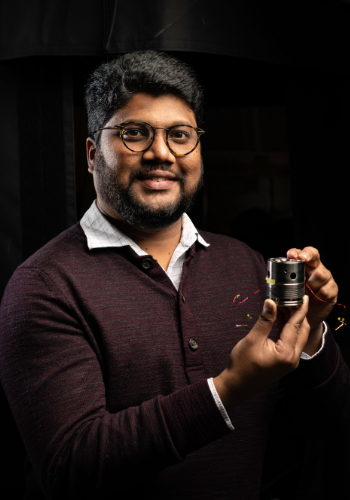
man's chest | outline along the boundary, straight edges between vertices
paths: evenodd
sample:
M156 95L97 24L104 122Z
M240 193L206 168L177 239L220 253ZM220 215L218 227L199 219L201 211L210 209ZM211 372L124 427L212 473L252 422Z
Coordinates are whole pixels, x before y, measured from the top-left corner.
M80 297L80 302L85 309L83 313L89 333L96 341L103 364L102 368L105 380L107 403L111 404L110 412L136 404L161 394L165 395L201 379L215 376L226 367L230 352L234 346L251 328L261 310L264 294L237 306L234 297L238 294L243 297L253 294L258 284L259 277L255 277L245 282L234 276L229 280L220 278L221 274L199 272L200 280L195 271L182 283L178 292L172 287L167 288L143 273L134 275L131 279L111 269L109 278L100 283L95 279L94 296Z

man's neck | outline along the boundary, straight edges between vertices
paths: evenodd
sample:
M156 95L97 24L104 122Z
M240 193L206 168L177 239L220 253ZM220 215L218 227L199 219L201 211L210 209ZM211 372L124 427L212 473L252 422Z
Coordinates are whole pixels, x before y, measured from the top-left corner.
M131 225L117 214L113 213L113 216L108 213L100 203L97 203L98 208L109 221L112 224L131 239L143 250L150 255L166 270L170 262L172 255L178 244L181 238L182 230L182 223L180 219L168 227L152 229L139 227Z

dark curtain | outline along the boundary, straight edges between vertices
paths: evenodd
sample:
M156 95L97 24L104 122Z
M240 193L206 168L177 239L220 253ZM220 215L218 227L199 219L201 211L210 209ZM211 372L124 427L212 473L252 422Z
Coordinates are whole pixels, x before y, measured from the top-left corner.
M76 221L75 204L73 112L73 98L71 72L71 61L63 58L38 58L32 57L0 64L0 73L3 90L0 95L2 108L2 129L1 138L5 160L1 164L2 173L1 196L2 211L0 230L2 235L1 242L2 262L6 263L1 274L1 293L15 266L51 239Z
M145 49L201 52L227 55L286 64L303 65L309 67L341 70L347 65L350 36L348 25L350 13L350 6L337 2L290 2L249 0L231 1L189 0L145 0L137 3L137 9L134 2L123 2L116 0L105 0L104 33L104 46L107 53L114 53ZM131 24L125 23L125 19L133 19Z
M71 62L63 58L32 57L0 63L1 90L0 94L1 126L0 140L2 149L0 196L0 259L2 264L0 275L0 298L8 281L17 266L26 258L51 239L76 221L74 171L73 98L71 72ZM23 467L24 449L1 387L0 416L1 442L6 443L0 477L3 491L8 488L9 494L8 498L19 499L23 488Z
M350 111L350 75L336 75L326 72L296 70L286 84L288 123L294 228L297 245L301 248L308 245L314 246L320 250L323 263L332 273L339 286L338 302L350 308L350 295L348 284L350 277L350 269L346 262L347 230L350 212L349 207L349 184L348 179L350 123L349 119ZM346 312L343 307L336 306L329 319L336 340L342 350L345 359L350 366L350 338L345 327L335 330L339 326L338 317L343 317Z
M7 64L0 64L0 78L2 89L0 93L0 102L2 129L0 136L2 158L1 165L0 211L2 215L0 221L0 257L2 264L0 275L0 297L13 271L22 260L23 253L22 248L21 213L20 176L19 125L17 110L18 97L17 92L17 66L15 62Z
M274 0L261 1L257 0L218 0L214 2L207 0L138 0L132 2L109 0L98 2L91 0L53 0L49 2L45 0L20 0L16 2L2 2L0 8L0 59L4 60L35 55L94 56L144 49L202 52L242 57L272 62L341 71L348 65L350 7L346 1L336 0L285 2Z
M18 64L17 74L18 88L18 124L22 229L22 249L24 259L76 221L75 208L74 161L73 102L71 71L71 61L61 58L50 59L46 57L22 59Z

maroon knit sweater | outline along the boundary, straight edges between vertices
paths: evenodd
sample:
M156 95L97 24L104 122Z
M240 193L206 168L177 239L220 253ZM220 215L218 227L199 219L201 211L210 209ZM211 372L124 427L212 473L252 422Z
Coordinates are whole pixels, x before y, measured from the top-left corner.
M207 383L207 378L216 376L226 367L231 349L250 329L261 311L265 293L251 295L265 284L265 265L261 256L236 239L201 232L210 247L195 244L189 252L178 293L158 263L150 257L139 257L129 247L88 250L85 235L77 223L46 245L17 269L9 283L2 302L0 325L0 373L3 386L26 448L36 478L47 498L60 500L129 498L176 499L258 499L266 440L277 393L277 384L229 412L235 431L229 430L216 405ZM344 405L344 392L349 386L349 374L330 332L323 352L311 361L301 361L297 370L284 378L284 398L309 419L319 418L320 407L325 419L338 419ZM232 303L236 294L252 297L238 308ZM199 347L194 351L190 349L189 339L195 339Z

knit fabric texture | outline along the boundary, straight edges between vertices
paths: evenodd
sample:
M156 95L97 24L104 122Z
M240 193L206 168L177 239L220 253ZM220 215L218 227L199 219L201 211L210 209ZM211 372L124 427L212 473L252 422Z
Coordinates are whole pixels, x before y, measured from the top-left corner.
M229 412L235 431L230 431L221 415L208 386L207 379L218 375L227 365L230 353L235 344L247 334L261 312L265 293L253 294L265 284L266 266L261 256L243 243L228 237L200 232L210 246L206 248L196 242L188 252L178 292L164 271L151 256L137 256L130 247L88 250L86 238L80 226L76 224L43 247L16 270L7 287L1 306L0 333L0 369L1 381L27 451L32 472L45 498L53 499L90 499L99 500L116 498L189 499L258 499L264 455L271 417L278 399L277 383ZM313 418L320 406L327 422L337 419L344 409L344 395L349 386L348 372L331 334L327 332L324 350L312 360L301 360L298 369L283 379L282 399L291 411ZM232 302L237 294L251 298L239 306ZM269 337L276 340L277 332L275 326Z

